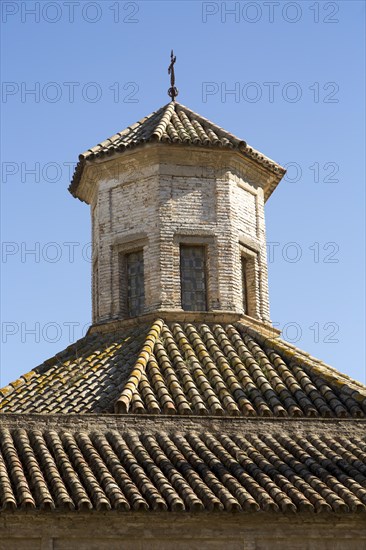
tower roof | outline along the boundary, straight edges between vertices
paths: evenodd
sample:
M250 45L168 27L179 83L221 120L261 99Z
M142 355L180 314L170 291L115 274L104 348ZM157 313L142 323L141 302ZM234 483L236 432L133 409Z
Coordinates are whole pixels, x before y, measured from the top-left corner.
M286 172L284 168L249 145L244 141L205 118L177 102L172 101L139 121L98 144L80 155L69 190L73 195L77 197L77 189L83 173L86 163L91 161L123 152L128 149L148 143L155 142L236 150L243 156L252 160L264 167L277 177L277 184ZM274 188L266 189L266 199L270 195Z

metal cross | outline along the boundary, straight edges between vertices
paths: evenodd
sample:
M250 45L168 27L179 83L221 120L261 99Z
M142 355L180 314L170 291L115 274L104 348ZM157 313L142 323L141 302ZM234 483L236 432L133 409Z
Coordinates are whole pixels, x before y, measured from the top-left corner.
M168 90L168 94L172 99L174 101L178 94L178 90L175 86L175 78L174 65L176 61L176 55L175 57L172 49L171 51L171 60L170 64L168 68L168 74L170 74L171 87Z

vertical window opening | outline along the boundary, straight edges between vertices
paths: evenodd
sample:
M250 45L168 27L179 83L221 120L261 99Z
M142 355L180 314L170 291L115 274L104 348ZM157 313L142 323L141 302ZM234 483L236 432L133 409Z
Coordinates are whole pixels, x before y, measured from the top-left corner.
M248 291L247 270L247 266L248 262L246 257L242 256L241 257L241 265L242 287L242 300L243 310L244 314L248 314Z
M143 251L141 250L126 254L127 290L127 309L129 317L137 316L143 313L145 304L144 279L144 274Z
M98 264L97 260L94 264L93 275L93 307L94 319L96 320L99 316L99 279L98 268Z
M182 309L189 311L203 311L207 310L206 281L206 271L205 246L197 246L181 245L180 250L181 291Z

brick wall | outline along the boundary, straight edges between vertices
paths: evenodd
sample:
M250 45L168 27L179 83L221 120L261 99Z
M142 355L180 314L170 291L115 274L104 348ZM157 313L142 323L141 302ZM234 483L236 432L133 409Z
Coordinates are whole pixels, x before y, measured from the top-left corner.
M119 255L143 248L145 272L145 313L163 310L181 310L180 259L179 247L181 243L203 244L206 248L208 305L209 310L243 313L240 250L247 249L252 256L253 281L249 288L253 305L250 315L264 322L269 322L269 309L263 189L268 177L261 169L230 151L209 151L202 148L160 145L144 147L88 168L88 178L96 169L98 174L95 194L91 205L93 232L93 276L98 278L98 285L94 279L93 290L98 289L98 296L93 296L94 322L124 317L121 302L124 281L119 266Z

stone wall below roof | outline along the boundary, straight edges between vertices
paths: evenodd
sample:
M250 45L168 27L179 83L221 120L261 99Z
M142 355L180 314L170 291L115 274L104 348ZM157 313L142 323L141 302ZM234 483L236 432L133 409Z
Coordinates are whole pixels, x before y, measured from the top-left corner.
M352 514L338 516L292 516L280 517L266 513L253 515L212 513L190 514L156 513L106 513L74 514L41 512L36 514L22 513L1 513L0 518L0 550L207 550L366 550L366 535L363 516Z

